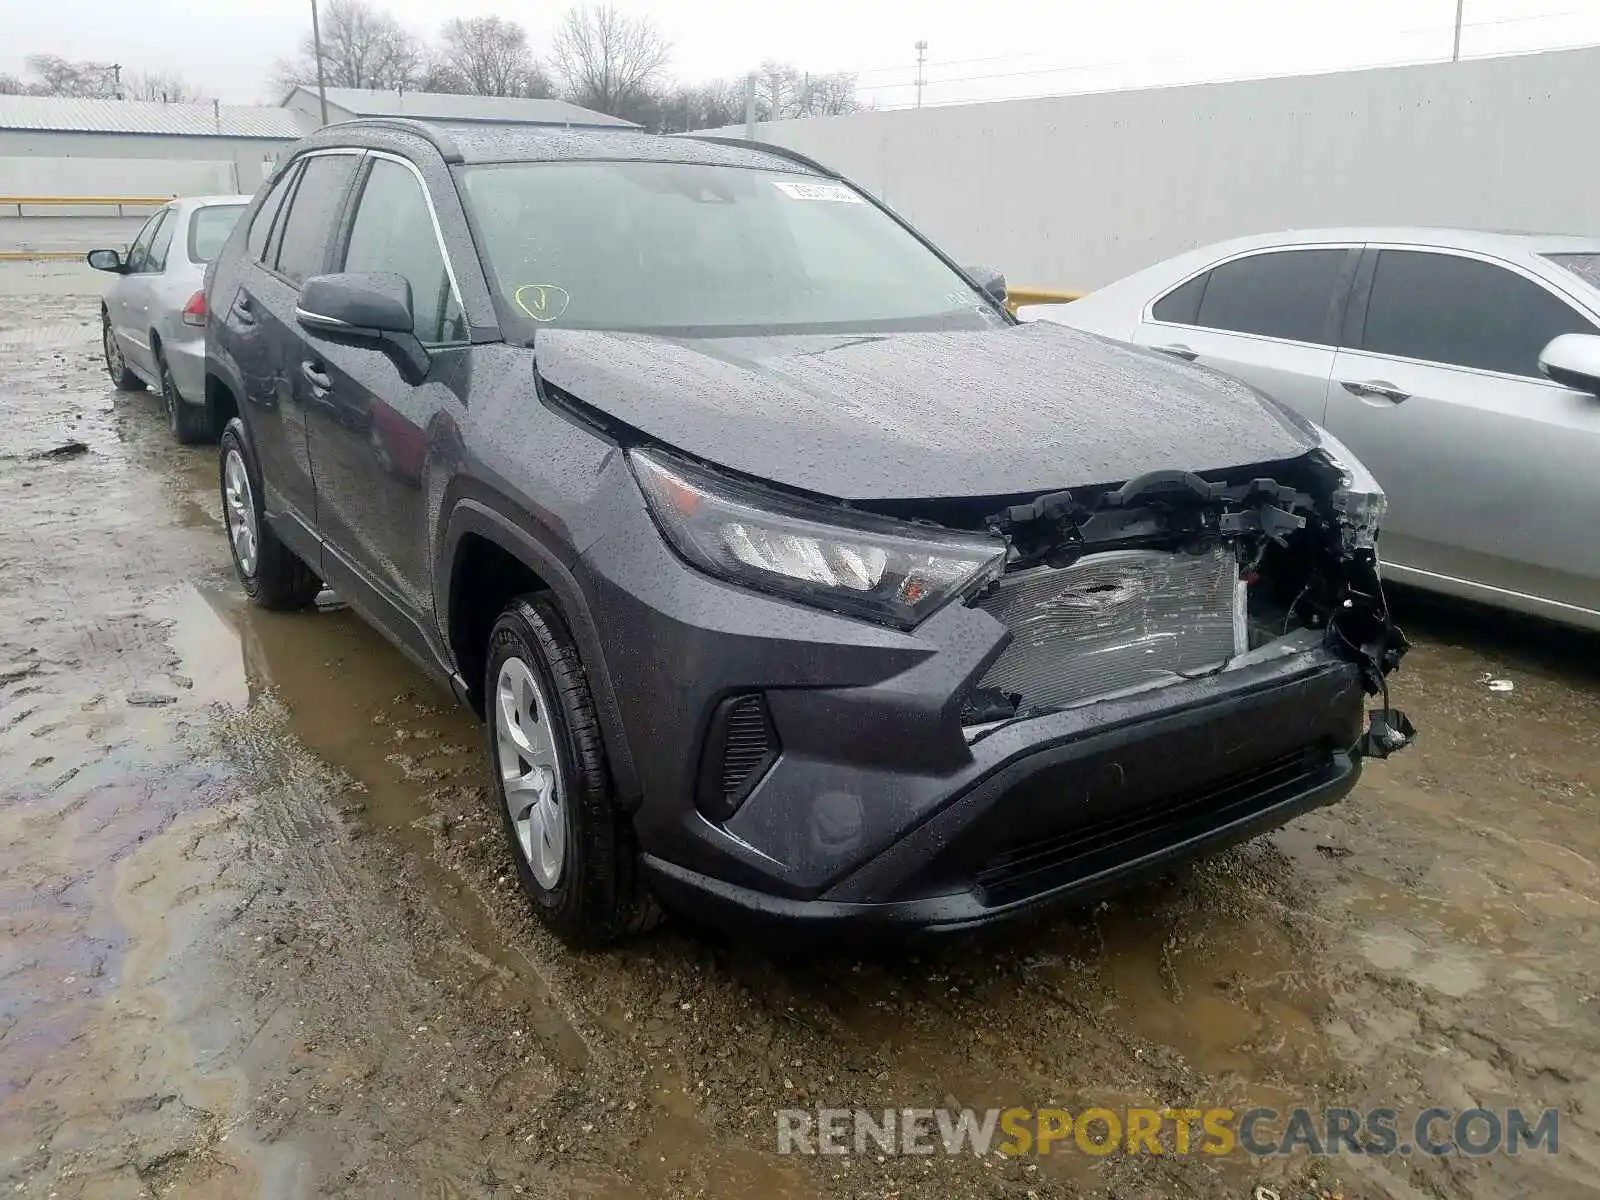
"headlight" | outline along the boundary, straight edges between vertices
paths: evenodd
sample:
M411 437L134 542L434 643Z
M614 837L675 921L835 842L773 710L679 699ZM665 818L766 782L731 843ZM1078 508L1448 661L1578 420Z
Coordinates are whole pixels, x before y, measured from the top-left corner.
M909 629L950 600L989 581L1003 570L1007 547L997 538L948 532L803 501L739 485L654 451L630 451L628 456L655 519L674 548L693 565L717 577L829 609Z
M1348 549L1372 548L1387 510L1387 498L1381 486L1351 450L1325 429L1312 423L1321 441L1321 452L1341 477L1341 484L1332 492L1332 504L1344 532L1344 543Z

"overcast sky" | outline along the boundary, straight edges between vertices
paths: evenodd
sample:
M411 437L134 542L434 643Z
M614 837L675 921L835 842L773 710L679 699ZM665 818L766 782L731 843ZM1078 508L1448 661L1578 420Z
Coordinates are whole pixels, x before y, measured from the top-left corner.
M673 46L671 73L692 81L742 74L767 57L788 61L805 71L858 71L862 99L887 108L912 102L917 40L928 41L925 104L1329 69L1449 57L1456 0L1037 0L981 4L951 0L823 0L742 6L723 0L618 0L625 12L651 17ZM20 74L29 52L121 63L126 70L177 70L206 94L230 103L275 102L267 83L275 59L289 55L309 26L309 0L137 0L6 0L0 70ZM1465 0L1464 57L1600 42L1600 0ZM495 0L390 0L385 6L418 34L431 36L444 16L497 13L521 21L541 48L564 5L559 0L532 8Z

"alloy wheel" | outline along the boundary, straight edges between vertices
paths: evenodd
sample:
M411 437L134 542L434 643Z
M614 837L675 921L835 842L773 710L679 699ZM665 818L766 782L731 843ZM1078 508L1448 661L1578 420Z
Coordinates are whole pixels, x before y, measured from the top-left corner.
M253 576L256 570L259 539L253 496L246 466L237 449L229 449L224 460L224 514L227 530L240 571L247 578Z
M505 800L521 851L540 887L554 890L562 876L566 831L562 773L550 717L550 704L532 670L521 658L509 657L499 670L493 709L498 760Z

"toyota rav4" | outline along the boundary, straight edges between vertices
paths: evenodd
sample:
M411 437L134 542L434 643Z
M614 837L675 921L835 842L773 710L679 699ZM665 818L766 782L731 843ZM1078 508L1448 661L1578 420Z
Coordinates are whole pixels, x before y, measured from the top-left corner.
M1325 432L1223 375L1056 325L1014 323L998 275L960 268L886 207L813 161L759 144L605 131L465 130L373 119L328 128L302 143L251 203L208 280L207 402L225 423L220 469L226 527L243 588L267 608L306 607L325 583L484 718L494 797L523 886L548 924L573 942L605 942L646 926L661 905L727 924L838 932L962 929L1040 909L1275 826L1349 792L1365 757L1393 752L1411 735L1384 682L1405 651L1380 587L1375 544L1385 497L1358 461Z

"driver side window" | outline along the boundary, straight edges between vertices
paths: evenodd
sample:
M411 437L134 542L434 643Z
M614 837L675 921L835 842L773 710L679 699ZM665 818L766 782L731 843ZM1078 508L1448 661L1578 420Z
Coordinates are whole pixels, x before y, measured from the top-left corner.
M466 342L465 320L453 289L425 195L417 179L409 169L391 159L373 157L351 230L342 270L349 272L394 272L404 277L410 285L416 338L427 346Z
M141 273L149 270L151 245L158 230L168 215L170 210L163 208L151 216L143 226L130 246L127 257L126 267L127 273Z

